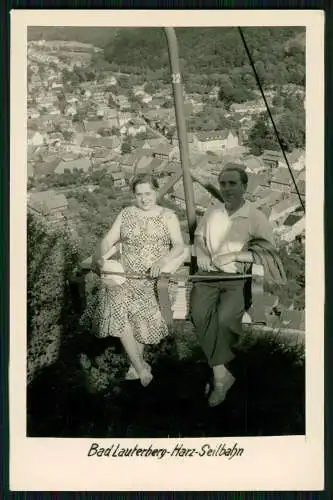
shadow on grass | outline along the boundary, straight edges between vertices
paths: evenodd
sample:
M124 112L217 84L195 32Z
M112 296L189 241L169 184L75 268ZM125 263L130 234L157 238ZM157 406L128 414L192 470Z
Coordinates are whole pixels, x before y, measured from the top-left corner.
M230 391L227 400L218 407L209 410L203 390L210 373L200 351L190 336L170 337L159 349L154 348L149 354L153 366L154 380L147 388L143 388L138 381L121 381L127 364L111 340L97 341L81 335L81 342L76 345L76 357L71 350L72 361L60 361L43 371L35 380L29 389L28 436L76 437L181 437L297 435L305 433L305 381L304 360L301 348L289 347L269 338L245 338L239 349L237 365L237 381ZM83 351L89 352L90 359L96 358L107 348L113 352L109 366L110 373L116 373L106 389L95 393L89 390L86 373L79 362L79 353ZM184 352L189 345L188 354L181 358L178 352Z

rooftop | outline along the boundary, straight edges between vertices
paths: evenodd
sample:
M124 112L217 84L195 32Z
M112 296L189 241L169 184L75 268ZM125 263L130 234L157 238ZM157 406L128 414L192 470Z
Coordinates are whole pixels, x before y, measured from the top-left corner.
M291 184L292 180L290 173L288 169L289 168L279 167L276 171L272 179L272 182L276 182L276 183L288 185Z
M295 210L299 207L300 203L300 202L297 196L293 195L292 195L287 198L281 201L277 204L275 205L273 209L276 214L282 213L287 210Z
M102 137L98 138L93 137L85 136L81 144L82 147L97 147L109 149L113 149L119 146L120 145L120 141L119 137L115 136Z
M303 218L303 215L301 214L297 214L294 213L290 214L284 222L284 226L292 226L298 222Z
M66 169L71 170L77 169L86 171L90 169L91 164L89 159L87 158L80 158L70 161L61 161L56 168L55 172L58 173L63 173Z
M158 154L169 155L174 149L176 147L170 144L160 144L153 148L153 154Z
M68 204L67 199L64 194L59 194L52 190L31 193L29 198L28 205L43 214L46 215L53 211L59 210L67 208Z
M302 311L298 310L290 310L286 309L282 311L280 319L282 327L290 329L295 329L304 330L305 328L305 312L303 309Z
M199 141L220 140L226 140L229 134L229 130L217 130L215 131L206 131L198 132L194 134L197 138Z

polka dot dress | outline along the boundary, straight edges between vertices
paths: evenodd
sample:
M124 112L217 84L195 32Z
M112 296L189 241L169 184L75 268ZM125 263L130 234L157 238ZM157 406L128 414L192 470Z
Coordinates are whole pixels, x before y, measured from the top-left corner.
M121 337L129 327L139 342L145 344L157 344L168 335L168 329L165 321L161 313L156 294L156 280L127 279L123 284L111 287L101 281L98 292L92 300L82 318L81 323L93 329L98 337L114 336ZM155 261L162 257L169 251L171 243L165 216L167 211L163 208L158 215L147 215L135 207L126 207L121 214L122 265L126 273L145 273ZM176 291L176 284L170 284L169 288L170 298L173 303Z

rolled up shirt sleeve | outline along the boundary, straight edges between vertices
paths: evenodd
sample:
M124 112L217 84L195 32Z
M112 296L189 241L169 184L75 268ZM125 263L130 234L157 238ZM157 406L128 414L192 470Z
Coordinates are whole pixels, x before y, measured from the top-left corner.
M203 216L200 220L196 228L195 232L195 236L205 238L207 230L207 226L209 218L214 209L213 207L207 209Z

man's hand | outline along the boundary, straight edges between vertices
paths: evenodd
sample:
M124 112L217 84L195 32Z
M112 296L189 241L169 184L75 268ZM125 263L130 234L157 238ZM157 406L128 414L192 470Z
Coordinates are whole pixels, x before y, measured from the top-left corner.
M219 255L215 257L212 259L213 265L217 267L218 269L222 270L223 266L224 266L237 261L237 254L234 252L223 255Z
M161 258L162 259L159 259L152 264L150 270L150 275L152 278L156 278L161 274L162 270L166 263L165 259Z
M205 271L209 271L212 263L211 258L208 256L203 255L197 257L197 264L199 269Z

